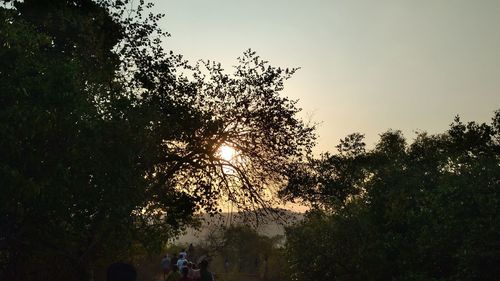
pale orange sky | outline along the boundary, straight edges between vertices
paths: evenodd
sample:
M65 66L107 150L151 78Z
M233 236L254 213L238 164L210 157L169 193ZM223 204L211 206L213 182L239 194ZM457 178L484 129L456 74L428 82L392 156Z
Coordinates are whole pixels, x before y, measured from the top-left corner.
M303 116L322 123L318 129L319 141L316 151L333 151L339 139L352 132L366 133L368 145L372 145L378 139L378 134L390 128L402 130L408 138L412 140L414 130L425 130L432 133L445 131L455 115L459 114L466 120L489 122L494 110L500 109L500 0L413 0L352 0L346 1L261 0L250 1L234 0L157 0L154 11L167 14L161 26L173 35L165 43L166 48L182 54L189 60L206 59L220 61L228 71L245 49L251 48L274 65L303 68L286 84L285 96L300 99L299 105L304 109Z

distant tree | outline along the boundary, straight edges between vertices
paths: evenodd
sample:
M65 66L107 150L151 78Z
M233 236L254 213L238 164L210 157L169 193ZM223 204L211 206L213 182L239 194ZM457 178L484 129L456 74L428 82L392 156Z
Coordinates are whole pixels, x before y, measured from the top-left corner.
M216 213L220 198L226 198L243 207L270 205L263 185L284 182L286 167L309 150L314 140L311 127L297 118L295 102L279 96L283 83L294 71L270 67L251 52L246 52L234 76L224 74L218 65L207 65L208 72L204 74L201 67L190 65L179 56L162 50L161 38L167 34L158 28L159 15L144 13L150 5L140 1L135 7L132 1L2 0L0 9L0 176L0 279L17 280L40 280L44 279L87 280L91 278L91 269L130 254L130 249L139 245L149 250L160 249L164 242L173 237L187 224L192 222L192 214L201 209ZM228 161L216 153L222 143L236 148L239 156L235 161Z
M298 280L496 280L500 273L500 183L500 111L496 111L492 124L462 123L457 117L446 133L434 135L419 133L413 143L408 144L399 131L389 131L381 135L380 140L373 149L366 150L360 134L350 135L338 145L339 153L332 155L326 154L321 158L295 168L295 178L291 179L288 193L282 194L289 198L302 199L314 206L303 221L297 225L287 229L287 248L291 269Z
M248 226L242 225L232 225L234 226L216 228L212 230L199 247L206 251L206 255L212 259L212 268L218 273L224 273L223 280L240 280L245 276L251 276L265 280L270 280L283 281L290 280L289 272L287 269L286 258L281 243L284 237L279 235L272 237L259 234L256 230Z

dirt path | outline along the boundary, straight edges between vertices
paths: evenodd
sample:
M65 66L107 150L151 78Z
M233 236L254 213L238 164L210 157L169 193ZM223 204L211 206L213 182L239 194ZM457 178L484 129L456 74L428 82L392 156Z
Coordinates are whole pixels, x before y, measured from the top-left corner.
M214 273L214 277L215 281L240 280L238 281L259 281L261 280L258 275L246 274L243 273L239 274L232 274L218 273ZM163 276L162 274L158 274L154 279L154 281L163 281Z

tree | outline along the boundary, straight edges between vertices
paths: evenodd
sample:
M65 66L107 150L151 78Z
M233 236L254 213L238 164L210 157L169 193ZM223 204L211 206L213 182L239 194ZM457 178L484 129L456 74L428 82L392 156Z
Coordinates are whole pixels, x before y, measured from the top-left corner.
M252 51L248 49L240 59L234 75L225 74L219 63L201 62L190 69L194 78L182 91L186 91L186 103L190 104L204 117L205 123L198 123L184 139L168 143L173 159L167 162L186 166L173 177L176 182L181 181L188 191L201 197L230 200L243 212L254 213L260 210L269 211L275 206L270 196L272 187L278 187L286 181L286 173L291 165L309 153L314 143L314 127L304 123L295 117L300 110L296 106L296 102L279 96L285 82L296 70L271 67ZM217 155L217 151L223 144L235 150L235 155L229 160ZM206 207L210 202L204 202Z
M372 150L366 150L360 134L351 135L340 143L338 155L326 155L322 158L300 166L285 196L311 201L315 206L304 221L287 230L287 247L293 272L299 280L495 280L499 273L500 248L497 239L500 235L500 160L499 123L500 111L496 111L492 124L463 123L457 117L447 132L437 135L421 134L409 145L399 131L389 131L381 135L380 140Z
M266 192L260 184L283 181L285 168L310 149L313 142L312 127L297 119L295 103L279 96L283 83L294 71L270 67L251 52L245 53L235 76L225 75L219 66L210 66L204 80L200 66L188 64L182 57L162 50L161 38L167 34L158 28L157 22L162 15L145 14L145 9L151 6L142 1L135 7L128 1L66 1L2 1L0 12L0 192L5 195L0 198L0 267L2 279L19 280L63 279L74 280L89 280L93 269L121 257L126 259L130 249L138 245L149 250L160 249L163 243L174 236L193 220L192 214L202 209L212 212L218 211L218 198L228 198L240 205L251 202L266 207ZM236 162L224 160L217 152L223 142L233 146L240 156ZM189 72L194 73L194 78L186 78Z
M200 245L194 246L198 249L202 249L203 254L211 259L211 268L218 273L223 273L223 280L240 280L246 277L260 278L263 280L290 280L286 264L286 260L282 246L283 236L279 235L272 237L265 236L260 234L253 228L243 225L230 225L232 226L215 228L205 238Z

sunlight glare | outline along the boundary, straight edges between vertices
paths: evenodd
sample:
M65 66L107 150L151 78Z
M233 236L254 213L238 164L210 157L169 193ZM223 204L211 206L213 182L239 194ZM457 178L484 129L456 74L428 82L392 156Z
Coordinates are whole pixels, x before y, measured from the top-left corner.
M220 157L226 161L232 161L236 153L234 149L234 148L231 147L226 145L222 145L219 149L218 154L219 152Z

